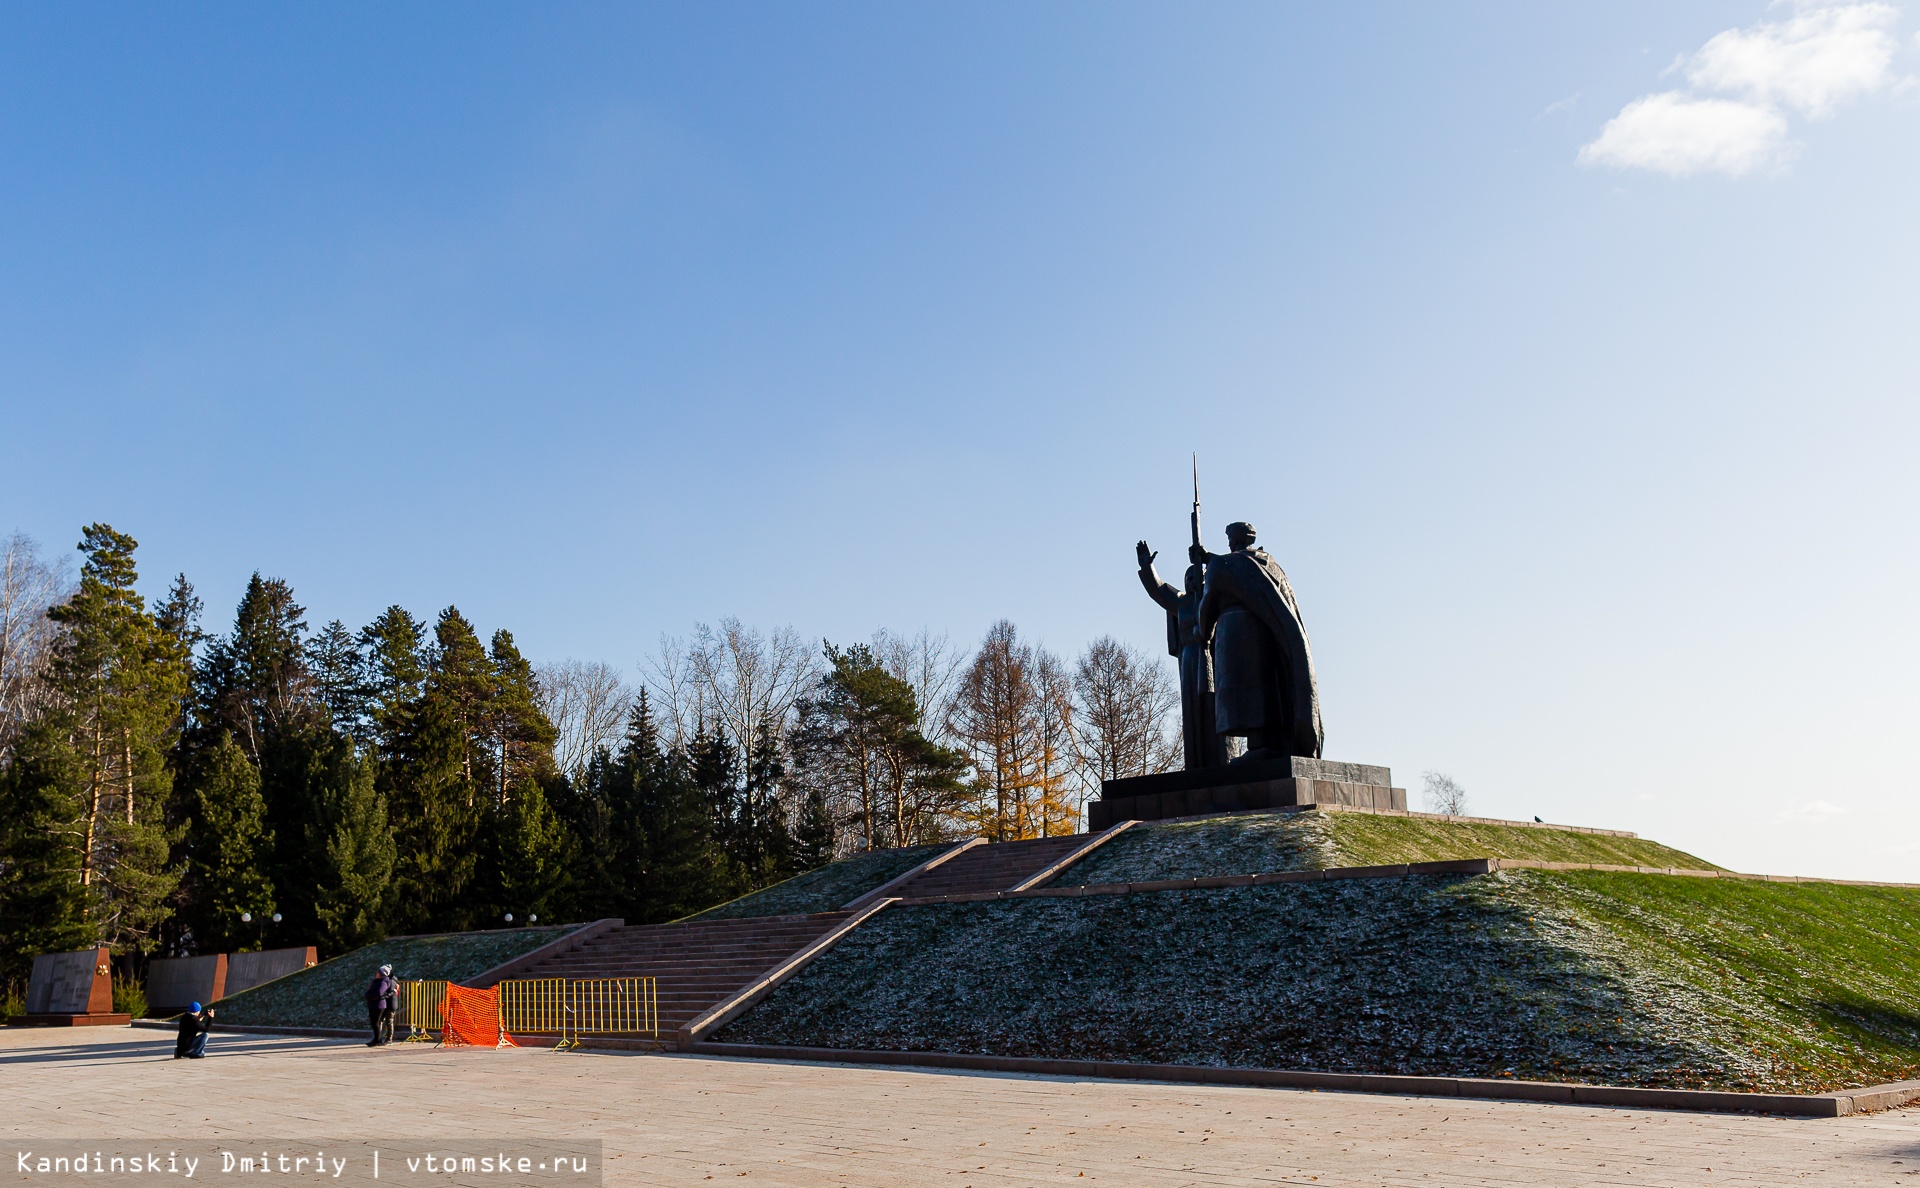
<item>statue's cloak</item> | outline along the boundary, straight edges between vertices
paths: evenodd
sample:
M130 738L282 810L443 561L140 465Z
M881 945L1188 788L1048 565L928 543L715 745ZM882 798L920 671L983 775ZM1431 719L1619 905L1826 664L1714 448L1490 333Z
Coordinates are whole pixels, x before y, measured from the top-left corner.
M1310 646L1293 591L1283 570L1265 550L1256 547L1217 556L1208 567L1206 602L1235 601L1252 613L1271 633L1280 663L1275 674L1279 703L1288 721L1276 739L1294 756L1321 757L1324 737Z

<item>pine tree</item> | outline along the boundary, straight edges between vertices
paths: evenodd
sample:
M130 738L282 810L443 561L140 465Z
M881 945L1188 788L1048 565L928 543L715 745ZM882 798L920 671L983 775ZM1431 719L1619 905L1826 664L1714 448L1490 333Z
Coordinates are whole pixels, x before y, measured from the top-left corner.
M86 556L78 591L48 614L62 629L46 678L59 699L49 744L66 755L49 754L35 770L59 783L22 791L28 801L65 817L52 827L75 851L86 916L96 937L109 944L146 949L171 910L169 900L180 874L170 861L173 778L167 762L187 687L187 656L178 635L163 629L136 590L135 539L98 522L85 528L79 548Z
M384 795L376 789L374 760L344 747L335 752L315 818L306 829L307 848L313 857L315 939L327 951L337 953L381 939L385 934L385 918L391 902L396 849Z
M533 667L519 652L510 632L503 629L493 633L490 652L493 686L487 705L486 722L492 750L496 805L505 805L518 788L551 784L558 774L552 754L557 732L540 706Z
M194 806L192 771L207 740L193 730L196 706L193 657L209 637L199 626L203 605L184 573L177 574L166 601L155 612L157 625L174 640L181 655L187 658L189 677L178 708L181 725L175 739L170 764L174 773L175 791L163 823L175 843L169 864L182 871L182 880L176 887L171 900L172 916L156 929L156 948L167 953L192 952L193 888L189 865L189 828Z
M259 773L230 735L223 732L205 761L196 792L187 834L189 909L186 917L199 952L216 952L250 945L259 938L262 925L242 922L242 914L251 914L256 922L268 920L274 910L274 883L267 870L273 859L273 837L267 826Z
M856 829L862 848L906 846L937 841L963 799L967 756L929 740L921 729L921 710L913 686L888 672L868 646L860 643L842 650L830 644L824 649L828 666L813 695L798 702L798 723L791 735L795 781L807 797L819 796L834 817Z

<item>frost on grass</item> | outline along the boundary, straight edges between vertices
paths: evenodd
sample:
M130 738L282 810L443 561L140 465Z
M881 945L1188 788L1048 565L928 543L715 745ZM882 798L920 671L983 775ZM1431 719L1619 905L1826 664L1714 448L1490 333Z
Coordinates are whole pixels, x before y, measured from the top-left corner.
M1618 873L1521 871L1474 877L1418 877L889 909L842 942L720 1037L743 1042L1425 1075L1500 1076L1629 1085L1815 1093L1920 1076L1920 889L1752 882Z
M1428 877L891 909L852 935L718 1038L742 1042L1339 1071L1518 1077L1663 1084L1699 1083L1716 1065L1691 1035L1644 1026L1634 1002L1637 987L1615 966L1564 943L1575 921L1543 920L1502 876L1474 879Z
M1326 813L1246 813L1229 816L1147 823L1134 826L1098 848L1049 885L1056 886L1088 886L1158 880L1325 868L1335 863Z
M367 1021L363 994L380 964L393 964L395 976L402 979L463 981L557 939L578 925L394 938L358 949L304 971L251 989L218 1004L217 1022L232 1024L332 1028L365 1028Z
M868 851L825 866L700 913L690 918L708 920L839 911L846 903L904 873L947 848L942 845Z
M1481 822L1454 822L1399 816L1311 811L1294 813L1260 812L1139 824L1120 834L1064 873L1053 886L1089 885L1489 857L1705 869L1712 864L1649 840Z

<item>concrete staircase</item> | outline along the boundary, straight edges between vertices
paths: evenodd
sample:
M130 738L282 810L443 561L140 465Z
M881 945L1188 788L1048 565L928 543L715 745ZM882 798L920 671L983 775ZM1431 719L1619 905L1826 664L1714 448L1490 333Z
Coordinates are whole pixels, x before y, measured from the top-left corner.
M850 916L847 912L732 919L614 928L573 950L554 956L514 976L527 979L550 978L580 979L649 976L655 978L660 1035L665 1039L710 1007L779 966L781 962Z
M692 921L660 925L614 927L574 948L514 971L512 977L586 979L647 976L655 978L660 1046L674 1046L678 1031L772 973L796 954L855 915L848 910L813 914ZM996 844L976 845L886 891L889 898L913 899L1008 890L1066 857L1089 840L1085 834ZM607 1046L648 1045L637 1039L607 1039Z
M889 893L903 900L1008 890L1063 858L1089 840L1087 835L1081 834L974 846L947 862L912 879Z

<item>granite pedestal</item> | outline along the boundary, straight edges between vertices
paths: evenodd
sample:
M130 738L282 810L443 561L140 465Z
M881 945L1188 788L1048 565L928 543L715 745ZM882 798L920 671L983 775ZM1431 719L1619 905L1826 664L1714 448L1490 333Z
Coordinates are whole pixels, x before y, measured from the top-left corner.
M1101 798L1088 804L1088 830L1097 832L1126 819L1146 821L1241 811L1334 805L1390 811L1407 809L1406 790L1393 787L1388 767L1297 757L1230 763L1223 767L1103 781Z
M58 954L41 954L34 958L26 1001L26 1013L9 1021L15 1025L44 1026L128 1025L131 1015L113 1011L109 953L105 947Z
M234 953L227 957L226 974L221 997L230 997L269 981L300 972L317 964L317 951L315 945L260 951Z
M146 997L150 1010L160 1013L184 1012L194 1002L213 1003L225 996L228 976L228 957L224 953L200 956L172 958L155 958L149 961L146 985Z

